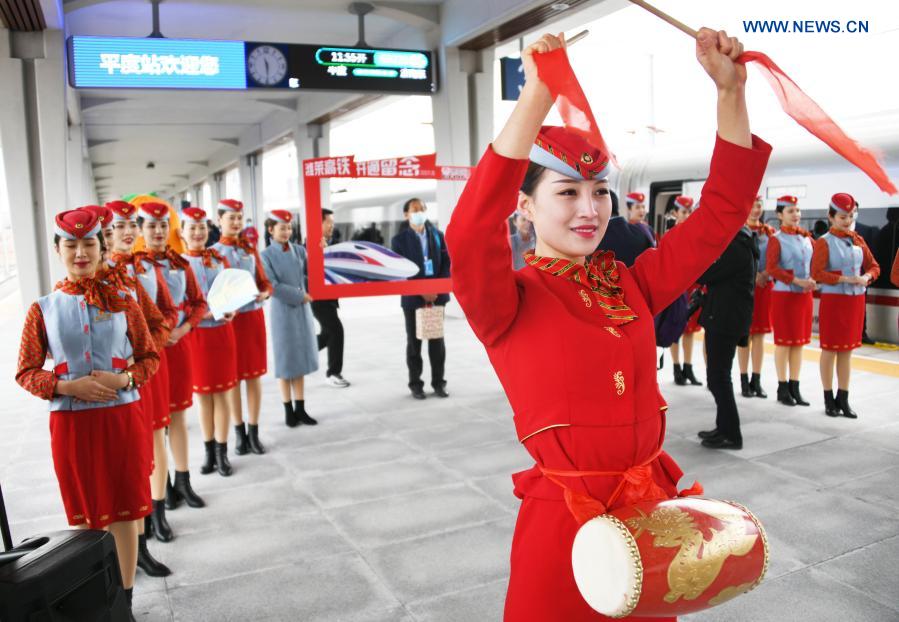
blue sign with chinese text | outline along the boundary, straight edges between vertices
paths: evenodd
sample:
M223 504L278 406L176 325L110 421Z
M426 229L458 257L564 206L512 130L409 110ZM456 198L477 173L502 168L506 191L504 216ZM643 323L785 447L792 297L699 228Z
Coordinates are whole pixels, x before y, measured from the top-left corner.
M69 78L71 86L82 88L145 88L186 89L247 89L245 46L243 41L215 41L114 37L74 36L69 38Z

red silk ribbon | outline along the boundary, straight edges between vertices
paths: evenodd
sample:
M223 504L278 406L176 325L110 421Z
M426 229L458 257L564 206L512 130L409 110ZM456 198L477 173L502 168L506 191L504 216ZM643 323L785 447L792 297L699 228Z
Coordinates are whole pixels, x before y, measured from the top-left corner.
M799 88L797 84L764 53L753 51L746 51L737 59L740 63L753 62L771 86L780 103L783 110L800 125L830 147L837 153L868 175L882 191L895 196L899 191L879 162L877 156L848 136L820 106Z
M897 188L881 165L876 155L848 136L819 105L800 89L797 84L767 56L761 52L747 51L738 58L740 63L754 62L773 89L784 111L800 125L870 177L881 190L892 195L899 194ZM618 167L616 159L606 145L586 97L572 69L565 49L560 48L543 54L534 54L539 77L547 86L566 127L609 155L611 161Z
M627 506L643 501L668 499L669 495L652 479L652 464L662 451L660 447L655 453L642 464L630 468L624 471L582 471L549 469L539 465L542 474L563 489L566 505L578 523L583 524L596 517L606 513L612 505ZM605 504L587 494L570 488L565 482L565 478L580 477L621 477L620 482ZM690 488L680 491L678 497L703 494L703 488L697 481Z

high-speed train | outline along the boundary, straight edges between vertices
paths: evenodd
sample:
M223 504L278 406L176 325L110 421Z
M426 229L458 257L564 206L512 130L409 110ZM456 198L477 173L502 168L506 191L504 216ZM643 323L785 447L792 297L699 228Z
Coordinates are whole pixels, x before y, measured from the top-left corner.
M782 137L775 134L774 149L760 191L765 201L764 220L776 228L779 224L774 209L777 196L797 195L802 213L802 226L811 231L827 222L827 210L831 196L839 191L854 195L860 206L856 229L866 239L881 267L881 277L867 293L867 332L873 340L899 344L899 290L889 283L889 274L899 241L899 198L886 195L861 171L816 141L797 139L795 134ZM673 196L684 194L699 199L708 170L711 153L710 140L703 140L672 148L658 149L627 161L609 178L619 197L636 190L647 195L648 220L657 232L664 232L664 210ZM884 128L899 127L899 112L869 116L853 123L851 135L863 144L879 150L886 169L891 178L899 184L899 133L884 133Z

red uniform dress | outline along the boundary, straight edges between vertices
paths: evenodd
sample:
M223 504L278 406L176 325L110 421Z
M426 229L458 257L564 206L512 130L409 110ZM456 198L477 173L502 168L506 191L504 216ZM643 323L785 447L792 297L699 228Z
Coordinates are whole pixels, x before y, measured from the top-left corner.
M761 223L757 226L749 226L750 229L756 232L759 238L761 255L759 273L764 274L766 278L763 286L756 285L754 291L753 314L750 329L750 335L757 334L766 334L772 332L771 305L771 296L773 288L773 282L767 272L766 261L767 245L777 231L766 223Z
M536 256L529 267L513 271L505 219L513 209L529 161L500 157L489 148L468 183L447 229L446 238L453 264L454 290L476 335L483 342L512 407L518 438L537 463L533 468L513 475L515 493L522 501L512 546L510 579L505 611L505 622L572 622L604 620L579 595L571 568L571 546L579 524L564 502L560 481L581 495L588 495L596 508L625 506L643 498L674 498L682 471L661 448L665 433L665 402L658 390L653 316L666 307L705 271L745 222L765 169L771 147L754 136L750 150L718 139L702 198L704 208L663 237L658 248L644 251L629 270L609 252L594 256L588 273L582 266ZM560 471L613 471L621 475L567 477ZM548 477L542 469L555 470Z
M237 312L232 324L238 349L237 364L238 380L245 380L260 377L267 372L267 360L265 316L261 303L251 302ZM226 258L232 268L252 271L259 291L263 293L270 293L274 290L265 273L260 256L254 244L245 238L224 236L212 247Z
M810 344L814 307L812 292L780 291L776 282L771 297L772 322L775 344L783 346L798 346ZM781 260L781 245L777 235L769 239L766 255L766 270L775 281L790 286L794 279L794 271L783 267ZM811 238L811 233L799 227L781 227L780 231L788 235ZM810 265L808 271L810 277Z
M194 331L209 308L187 260L175 251L167 247L165 251L149 251L145 257L162 270L178 314L175 328L189 324ZM169 375L169 412L183 411L192 405L193 388L191 354L191 340L188 333L176 343L166 347ZM173 291L177 285L178 292Z
M145 320L156 351L163 353L171 330L169 322L149 296L140 282L129 275L127 265L123 263L115 263L115 258L109 257L113 264L101 272L101 278L109 279L118 289L130 292L136 300ZM167 401L159 403L156 398L157 390L153 388L160 385L158 368L156 373L139 389L141 399L137 403L143 412L149 432L147 438L149 455L153 455L153 430L158 429L156 425L158 412L166 413L161 421L170 421ZM167 372L162 378L167 383ZM162 366L160 357L160 369Z
M193 391L198 394L212 394L229 390L237 385L237 351L235 335L231 322L219 322L212 319L205 319L195 330L191 331L191 350ZM191 264L201 290L206 296L215 278L222 270L230 267L227 261L212 248L208 248L201 251L188 251L183 255Z
M842 351L854 349L861 346L865 315L865 294L862 286L856 286L862 292L854 295L829 292L829 286L837 286L843 273L828 270L829 254L829 245L824 236L815 241L811 267L812 278L818 283L823 285L819 307L819 337L821 348L825 350ZM843 240L851 240L851 244L861 250L862 258L860 276L869 275L871 283L880 276L880 268L862 237L854 232L843 232L831 227L829 234Z
M71 526L84 525L98 529L114 522L140 519L149 514L151 505L148 475L152 461L152 453L147 442L146 419L136 401L115 406L51 411L50 430L53 461L68 522ZM107 314L121 312L125 313L127 326L126 336L133 351L133 363L124 368L134 376L136 386L142 386L158 367L158 357L141 311L136 302L128 297L115 302L116 289L108 284L92 287L97 281L87 279L78 282L62 281L56 288L68 295L83 295L88 306ZM53 400L60 370L50 371L42 369L50 351L48 334L40 304L35 302L28 310L20 344L16 380L24 388L41 399ZM106 327L97 325L97 338L111 338ZM66 327L56 326L55 330L79 330L79 326ZM86 331L94 331L85 324Z
M164 429L171 423L171 419L168 363L165 346L169 335L177 320L177 311L159 266L151 266L153 277L150 281L155 290L155 297L149 297L165 319L168 332L157 349L159 356L159 366L157 371L141 389L141 396L144 409L152 420L152 430ZM117 268L126 270L129 275L132 270L135 274L148 275L147 263L140 261L147 258L145 253L138 255L119 253L112 253L109 258L116 263ZM161 332L154 335L154 343L160 344ZM136 279L139 284L140 279Z

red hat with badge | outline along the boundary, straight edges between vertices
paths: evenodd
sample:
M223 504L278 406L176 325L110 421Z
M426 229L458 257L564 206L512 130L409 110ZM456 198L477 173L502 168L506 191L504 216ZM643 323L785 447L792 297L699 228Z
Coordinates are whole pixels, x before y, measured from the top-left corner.
M182 214L185 218L185 222L205 222L207 219L207 215L204 209L195 206L191 206L182 209Z
M272 210L270 213L270 218L276 222L281 223L291 223L293 217L290 211L284 210Z
M137 217L137 207L134 205L125 201L118 200L105 203L105 207L109 209L112 213L112 222L125 221L134 221Z
M626 195L626 200L627 204L635 204L644 203L645 199L645 195L640 192L631 192Z
M542 126L528 158L533 162L559 173L575 179L605 179L610 171L610 160L608 155L582 138L560 126Z
M141 217L149 221L168 221L170 216L168 206L162 203L152 202L141 203L139 209Z
M781 207L792 206L798 205L798 198L794 196L790 195L784 195L777 198L777 207Z
M837 193L832 196L829 208L851 214L857 207L857 203L852 195L845 193Z
M243 212L243 204L241 201L233 199L221 199L218 204L218 208L222 210L229 211Z
M102 226L98 214L93 208L98 206L86 206L58 213L55 218L54 233L63 239L73 241L97 236L101 232Z
M694 201L691 197L683 195L679 195L673 200L677 208L692 209L694 205Z
M113 213L108 207L97 205L89 205L82 208L94 212L97 216L101 226L101 230L112 226Z

